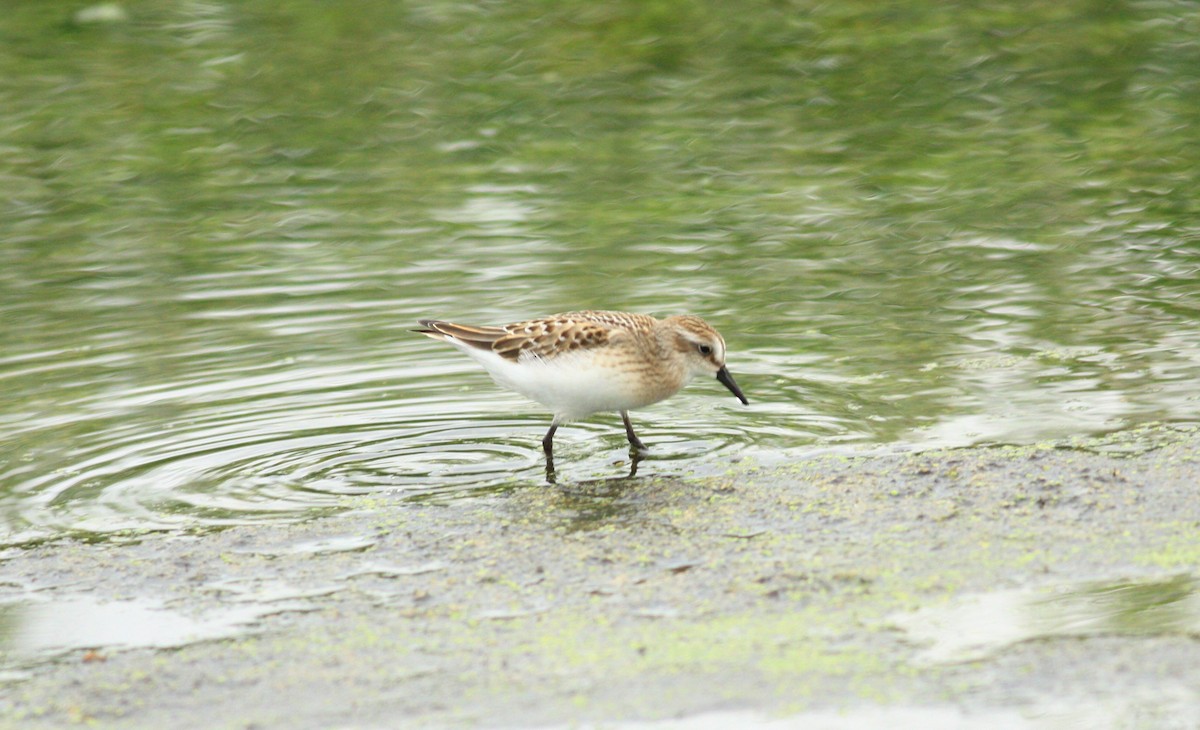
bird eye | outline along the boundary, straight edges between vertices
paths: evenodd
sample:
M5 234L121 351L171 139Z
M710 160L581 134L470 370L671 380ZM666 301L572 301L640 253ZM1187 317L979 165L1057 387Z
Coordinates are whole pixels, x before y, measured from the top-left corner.
M702 344L698 346L698 350L702 355L707 356L712 353L712 347L706 344Z

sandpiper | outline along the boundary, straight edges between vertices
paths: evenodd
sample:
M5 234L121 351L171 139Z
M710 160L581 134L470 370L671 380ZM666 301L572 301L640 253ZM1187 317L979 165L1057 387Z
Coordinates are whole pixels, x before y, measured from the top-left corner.
M542 442L547 456L552 455L554 433L562 423L606 411L620 412L629 442L635 451L647 448L634 432L627 411L656 403L676 393L696 375L713 375L745 405L749 403L725 366L726 347L722 336L699 316L675 315L660 320L650 315L610 311L577 311L500 326L475 326L428 319L418 320L424 328L414 331L452 344L482 365L497 383L548 407L553 413L552 423Z

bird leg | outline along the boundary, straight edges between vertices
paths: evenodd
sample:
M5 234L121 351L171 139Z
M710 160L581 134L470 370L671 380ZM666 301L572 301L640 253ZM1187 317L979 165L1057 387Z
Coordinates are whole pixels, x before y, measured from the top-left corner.
M625 428L628 440L632 447L636 450L642 451L648 449L637 436L634 431L626 410L620 411Z
M544 437L542 441L544 452L550 457L552 457L553 449L553 437L559 425L558 420L555 419Z

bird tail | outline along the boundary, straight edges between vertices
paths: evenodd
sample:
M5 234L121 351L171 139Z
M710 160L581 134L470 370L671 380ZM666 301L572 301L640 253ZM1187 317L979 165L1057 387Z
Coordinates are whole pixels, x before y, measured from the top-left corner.
M479 349L490 350L494 342L508 334L503 328L487 326L474 326L436 320L424 319L418 321L424 327L413 331L435 339L446 340L454 340Z

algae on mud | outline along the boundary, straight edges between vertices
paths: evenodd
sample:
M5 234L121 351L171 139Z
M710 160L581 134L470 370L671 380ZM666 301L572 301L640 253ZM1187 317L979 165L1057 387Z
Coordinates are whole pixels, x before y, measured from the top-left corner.
M284 602L260 616L251 635L169 651L98 649L107 660L84 662L78 651L48 662L6 654L23 679L8 682L0 707L9 727L52 727L71 719L128 727L266 724L386 726L400 716L412 727L642 722L723 712L765 713L798 723L852 708L851 717L954 717L962 727L984 727L999 717L1028 728L1086 719L1096 727L1148 727L1135 718L1152 718L1158 728L1200 714L1200 642L1195 638L1200 462L1200 437L1191 429L1156 427L1100 439L893 456L819 456L778 469L739 467L719 478L625 479L607 484L526 487L465 502L416 505L382 497L347 498L346 513L294 525L239 526L198 538L151 534L121 547L67 541L5 552L6 600L84 592L102 602L132 596L182 606L199 618L241 604L270 608L275 595L305 595L301 612ZM981 652L937 655L936 621L920 623L921 612L944 612L998 592L1068 596L1071 590L1101 590L1105 584L1127 591L1110 598L1129 630L1059 628L1019 636ZM583 530L578 520L583 500L629 507L588 513ZM948 641L989 635L967 620ZM1127 456L1103 453L1120 441ZM312 544L354 547L313 551ZM1066 597L1054 610L1076 610Z

